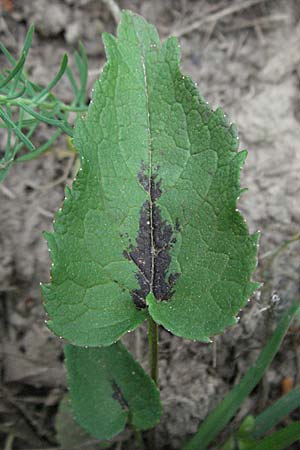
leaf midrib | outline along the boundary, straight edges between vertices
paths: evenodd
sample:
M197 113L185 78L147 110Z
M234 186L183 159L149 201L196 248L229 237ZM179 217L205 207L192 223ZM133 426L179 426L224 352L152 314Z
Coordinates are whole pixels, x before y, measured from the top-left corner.
M149 286L149 293L153 293L153 285L155 266L155 257L154 234L154 220L153 213L152 190L152 143L151 130L150 115L149 98L149 94L147 76L147 71L146 67L144 49L138 34L139 33L135 32L140 50L141 58L141 63L143 72L144 88L146 100L147 123L148 139L148 152L149 164L148 187L149 209L150 235L150 240L151 246L150 250L151 258L151 264Z

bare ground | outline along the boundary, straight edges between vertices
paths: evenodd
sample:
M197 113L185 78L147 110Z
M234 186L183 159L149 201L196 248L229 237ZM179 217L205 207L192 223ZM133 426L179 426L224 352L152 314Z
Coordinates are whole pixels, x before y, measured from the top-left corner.
M243 312L239 324L216 339L212 346L180 339L160 330L160 383L164 414L158 430L159 449L176 449L191 433L195 432L199 423L238 380L254 360L274 325L276 317L299 293L299 269L300 175L300 97L299 90L300 68L300 6L298 1L265 0L245 8L246 1L170 0L135 1L123 0L118 5L140 13L158 26L162 37L175 33L180 37L183 70L196 80L202 93L213 107L221 106L237 125L242 148L248 148L249 154L242 176L242 182L249 190L241 197L239 206L247 218L251 231L261 230L261 250L256 279L264 282L264 286ZM51 230L54 211L59 208L64 196L64 185L72 180L72 162L65 155L66 141L62 138L50 152L34 161L14 166L0 190L0 259L1 337L0 362L1 374L0 397L0 445L6 449L55 448L58 444L54 423L65 437L60 445L73 448L81 440L70 441L66 416L58 416L58 405L66 391L66 378L62 354L62 342L53 337L45 326L39 283L48 280L50 262L42 230ZM20 49L29 23L35 22L37 31L27 67L36 82L46 84L54 74L64 51L71 53L81 38L89 55L89 82L90 88L105 60L100 35L103 30L115 32L115 21L107 5L99 0L16 0L12 2L1 0L0 38L16 55ZM280 396L287 383L299 383L300 357L299 332L288 334L281 350L262 383L245 404L239 416L257 412ZM147 353L145 345L145 332L143 328L125 340L147 369ZM129 432L125 432L116 439L114 449L131 449ZM57 92L66 101L71 101L71 93L63 82ZM41 142L47 137L48 130L43 128L35 138ZM274 293L280 297L279 306L273 306ZM285 246L286 240L294 240Z

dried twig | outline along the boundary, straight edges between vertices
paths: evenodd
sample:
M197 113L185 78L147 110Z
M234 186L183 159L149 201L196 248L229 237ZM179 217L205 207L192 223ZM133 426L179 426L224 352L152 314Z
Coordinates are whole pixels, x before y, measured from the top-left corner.
M264 2L266 0L246 0L243 2L238 2L228 7L216 12L203 17L186 26L174 31L172 34L178 37L182 36L200 28L204 24L212 22L217 21L227 16L243 10L260 3Z
M265 26L266 25L270 25L275 22L288 22L289 18L286 14L277 14L275 15L266 16L250 20L244 20L239 24L228 27L222 30L224 31L222 32L226 32L233 31L248 28L254 27L257 25Z
M1 389L3 393L5 400L17 409L27 424L28 424L32 431L34 431L36 435L39 439L44 440L52 445L52 440L49 432L43 428L43 427L33 416L30 411L26 407L19 403L17 399L16 399L10 394L9 390L2 386Z
M9 433L6 438L5 443L5 445L4 450L12 450L13 448L13 443L15 438L14 434L10 433Z
M0 190L3 194L4 195L11 200L12 200L16 199L16 195L10 190L2 184L0 186Z
M116 23L118 24L121 18L121 11L119 7L115 1L113 0L102 0L103 3L107 6L111 13Z

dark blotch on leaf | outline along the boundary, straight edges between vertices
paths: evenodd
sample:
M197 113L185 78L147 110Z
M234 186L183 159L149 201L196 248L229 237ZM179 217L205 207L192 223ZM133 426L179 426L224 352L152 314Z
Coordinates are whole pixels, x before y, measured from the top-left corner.
M141 185L149 195L149 200L145 201L141 209L138 235L136 239L136 246L130 245L128 250L124 250L124 256L135 263L139 270L136 275L140 288L132 292L133 301L138 308L146 308L146 303L145 299L151 290L157 300L169 300L173 294L172 288L180 273L173 273L166 279L169 266L171 262L171 257L169 251L176 241L176 238L172 226L162 219L161 212L156 202L160 197L162 193L161 188L161 182L157 181L158 173L153 174L149 177L146 166L143 162L141 169L138 175L138 179ZM179 225L176 220L175 230L179 231Z
M113 390L113 394L112 395L113 399L119 402L119 403L123 410L124 409L128 410L129 408L129 406L125 398L124 397L120 388L114 380L111 381L111 382Z

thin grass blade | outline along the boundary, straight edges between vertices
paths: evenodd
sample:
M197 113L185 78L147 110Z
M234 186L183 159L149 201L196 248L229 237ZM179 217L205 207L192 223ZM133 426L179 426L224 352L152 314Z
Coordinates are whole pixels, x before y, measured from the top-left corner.
M285 450L289 448L293 443L297 442L300 438L300 422L294 422L283 429L268 436L253 445L249 450Z
M243 402L259 382L273 359L280 346L285 334L288 329L293 318L299 306L299 302L295 302L283 316L278 325L275 331L264 348L261 352L253 367L249 369L238 385L233 388L227 395L223 401L212 411L202 424L198 431L190 441L182 447L182 450L205 450L214 440L234 416L237 411ZM273 448L268 446L268 449Z
M256 418L254 424L253 437L258 438L264 435L279 423L283 419L296 409L300 407L300 388L297 387L291 391L278 400L258 416Z

